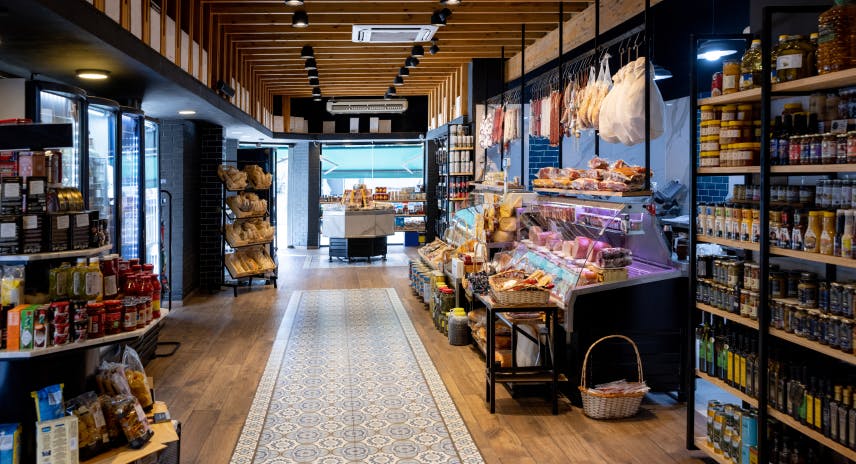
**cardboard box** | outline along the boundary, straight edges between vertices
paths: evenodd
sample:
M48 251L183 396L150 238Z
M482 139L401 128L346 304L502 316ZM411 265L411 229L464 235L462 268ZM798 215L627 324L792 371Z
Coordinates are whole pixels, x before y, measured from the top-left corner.
M7 316L7 345L6 349L9 351L16 351L20 350L21 318L21 311L29 306L26 305L20 305L8 311Z
M37 464L79 464L78 449L78 419L74 416L67 416L62 418L48 421L36 422L36 448Z
M336 132L336 126L335 121L323 121L322 126L322 133L327 134L332 134Z
M23 308L20 313L20 350L32 350L34 346L34 318L37 305L30 305Z
M21 446L21 424L0 424L0 464L20 464Z

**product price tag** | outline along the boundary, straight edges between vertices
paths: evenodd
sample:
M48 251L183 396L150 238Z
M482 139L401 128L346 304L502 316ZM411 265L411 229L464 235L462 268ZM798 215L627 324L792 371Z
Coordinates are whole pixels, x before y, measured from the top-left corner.
M42 180L38 180L29 182L29 195L45 195L45 182Z
M12 435L0 435L0 451L9 451L13 449L14 440Z
M840 134L847 132L848 119L842 119L840 120L833 120L831 124L830 133Z
M7 199L20 198L20 183L5 183L3 190L3 197Z
M61 215L56 218L57 229L62 230L68 229L70 220L68 215Z
M4 223L0 225L0 238L16 238L16 225L13 223Z
M78 214L76 215L75 216L75 227L88 227L89 225L89 215L87 214Z
M22 217L22 224L24 230L32 230L38 228L38 216L32 215L26 215Z

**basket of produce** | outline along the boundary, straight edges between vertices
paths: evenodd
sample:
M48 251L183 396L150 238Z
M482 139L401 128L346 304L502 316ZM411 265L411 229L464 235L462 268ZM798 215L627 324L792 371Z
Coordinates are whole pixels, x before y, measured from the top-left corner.
M490 293L494 301L499 304L504 305L543 304L549 300L549 290L552 286L552 277L539 269L528 275L522 270L509 270L489 277Z
M614 419L630 417L637 414L643 398L649 389L643 378L643 371L641 359L637 346L630 338L622 335L609 335L598 340L590 346L585 356L582 368L580 391L585 415L595 419ZM587 366L591 352L596 345L605 340L614 338L623 339L630 343L634 350L636 358L638 382L629 382L623 380L597 385L593 388L586 387Z

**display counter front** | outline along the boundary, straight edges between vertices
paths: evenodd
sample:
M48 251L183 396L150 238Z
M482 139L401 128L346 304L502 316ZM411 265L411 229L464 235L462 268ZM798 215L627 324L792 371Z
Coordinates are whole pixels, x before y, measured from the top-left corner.
M365 258L371 261L372 257L379 256L386 260L387 248L387 236L395 234L395 211L391 209L370 209L366 210L324 210L322 233L330 239L329 252L329 260L336 258L351 260L355 258Z

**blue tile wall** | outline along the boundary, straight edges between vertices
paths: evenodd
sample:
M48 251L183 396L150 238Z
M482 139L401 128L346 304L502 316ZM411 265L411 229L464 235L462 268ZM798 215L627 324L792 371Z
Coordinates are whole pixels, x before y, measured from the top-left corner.
M540 168L547 167L559 167L559 150L558 146L554 147L550 147L548 138L530 136L528 139L529 144L528 155L528 185L532 185L532 180L536 178Z
M699 176L696 183L697 189L697 201L700 203L723 202L728 195L729 178L726 176Z

